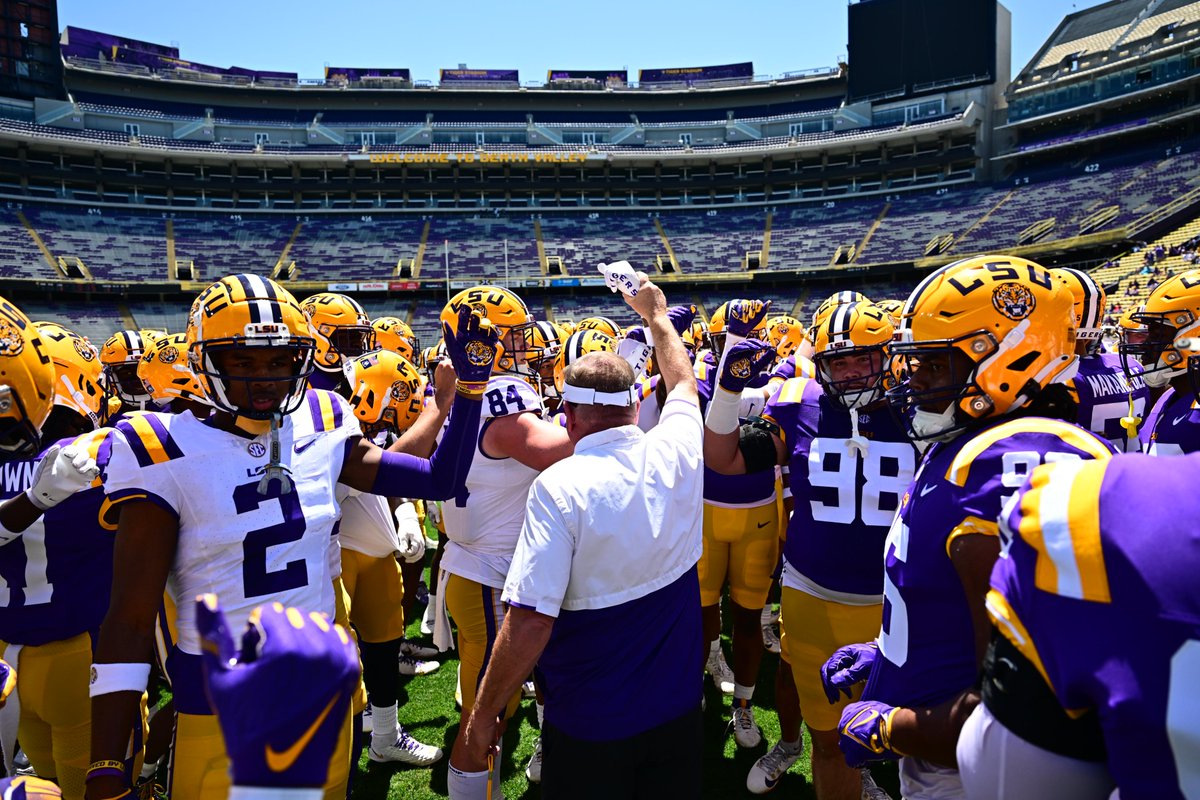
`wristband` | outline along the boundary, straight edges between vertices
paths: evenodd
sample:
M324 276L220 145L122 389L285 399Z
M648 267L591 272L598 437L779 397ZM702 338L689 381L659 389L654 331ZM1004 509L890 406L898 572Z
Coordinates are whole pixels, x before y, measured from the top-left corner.
M108 777L125 778L124 770L111 767L100 767L88 770L85 778L85 782L95 778Z
M92 763L87 770L88 774L103 769L117 769L123 773L125 768L124 761L110 759L108 760L99 760Z
M717 386L708 404L705 426L715 434L729 434L738 430L740 425L739 412L741 394L727 391Z
M470 382L460 380L456 382L456 393L464 397L471 399L480 399L486 390L487 381L477 382Z
M92 663L89 696L94 698L102 695L126 691L142 693L146 690L151 666L147 663Z

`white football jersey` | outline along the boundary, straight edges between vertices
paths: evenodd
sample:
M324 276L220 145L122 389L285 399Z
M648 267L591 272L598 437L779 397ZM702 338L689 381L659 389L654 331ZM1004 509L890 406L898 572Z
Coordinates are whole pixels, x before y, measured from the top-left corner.
M387 498L379 495L363 493L342 484L337 484L335 495L342 511L338 537L341 548L353 550L374 558L391 556L400 550L396 526Z
M147 414L119 422L103 482L111 499L145 497L178 516L178 545L166 587L178 610L177 644L184 653L201 653L194 615L194 598L209 591L217 595L232 632L243 630L251 610L272 601L306 610L333 614L334 602L329 554L331 541L340 513L334 492L347 449L346 442L362 433L346 400L330 392L309 389L301 408L284 418L279 434L283 461L295 486L285 494L274 481L265 495L259 493L259 483L269 462L269 434L254 437L222 430L189 414Z
M528 489L539 472L511 458L495 458L482 452L481 443L488 425L497 418L531 412L543 417L544 409L541 396L526 382L516 377L501 375L490 378L483 398L481 422L465 492L443 504L442 512L448 541L440 566L450 573L496 588L503 587L524 519Z

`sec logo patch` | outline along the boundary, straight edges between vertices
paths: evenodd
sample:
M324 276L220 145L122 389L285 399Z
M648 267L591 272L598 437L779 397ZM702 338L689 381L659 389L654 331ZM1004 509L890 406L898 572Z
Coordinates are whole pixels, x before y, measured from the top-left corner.
M260 458L266 455L267 449L265 445L259 442L252 442L247 446L247 451L253 458Z

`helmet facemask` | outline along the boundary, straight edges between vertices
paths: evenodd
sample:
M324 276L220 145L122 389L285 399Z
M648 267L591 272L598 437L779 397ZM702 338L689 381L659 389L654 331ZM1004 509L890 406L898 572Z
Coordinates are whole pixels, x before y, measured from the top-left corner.
M1141 312L1131 315L1130 320L1145 327L1144 336L1138 336L1139 331L1127 334L1128 329L1123 328L1119 351L1126 375L1136 374L1130 361L1137 361L1142 367L1141 375L1147 386L1154 388L1161 388L1190 368L1188 354L1177 349L1177 340L1200 333L1200 324L1189 310L1178 310L1165 312Z
M210 401L216 408L238 416L256 420L269 420L277 415L284 416L299 408L307 388L307 380L314 370L315 344L307 337L293 338L284 327L282 331L267 336L196 341L190 352L193 372L207 381ZM229 374L220 363L224 354L242 351L247 348L267 348L286 352L291 362L290 375L275 377L252 371L248 374ZM260 389L256 396L255 384L282 384L270 393L271 399L279 401L269 408L254 408L255 400L264 396ZM235 403L235 395L245 395L246 408Z
M865 408L880 400L884 396L885 384L884 377L888 367L888 361L884 345L833 347L815 355L814 362L817 369L817 379L831 401L848 411ZM835 374L845 374L848 369L859 373L835 379Z
M36 456L40 448L41 439L38 429L30 418L18 393L9 385L0 384L0 450L1 460L26 459Z
M907 427L913 441L949 441L979 421L991 416L995 405L976 382L981 363L999 353L999 345L992 334L985 331L977 331L952 340L936 340L923 342L899 341L890 345L891 355L895 363L890 371L901 378L896 385L886 391L886 396L893 409ZM929 407L941 408L932 412Z

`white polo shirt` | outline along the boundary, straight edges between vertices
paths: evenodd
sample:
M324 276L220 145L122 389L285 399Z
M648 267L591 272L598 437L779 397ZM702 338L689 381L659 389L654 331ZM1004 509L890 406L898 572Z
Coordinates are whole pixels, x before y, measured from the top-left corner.
M503 600L557 618L561 611L600 610L635 600L671 584L697 564L702 550L703 424L698 405L673 393L668 397L657 425L648 433L631 424L588 435L577 442L573 455L547 468L535 479L529 491L525 518L503 593Z

